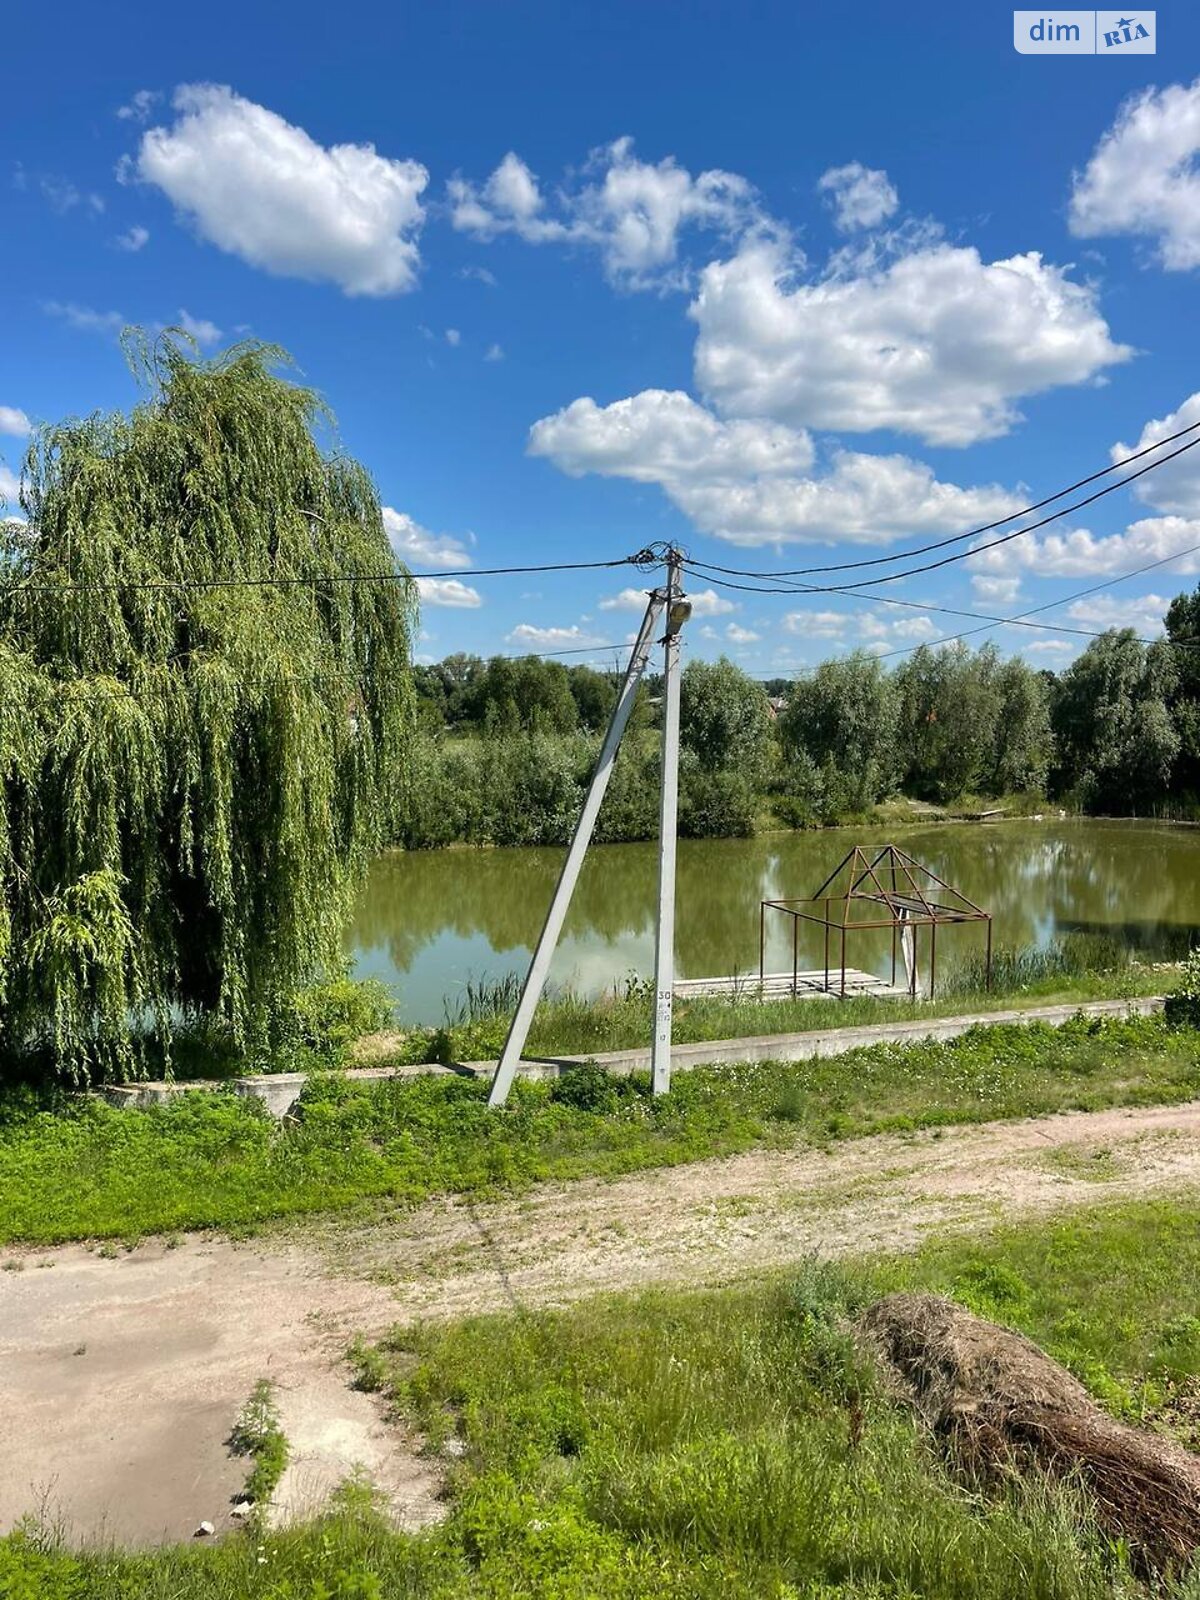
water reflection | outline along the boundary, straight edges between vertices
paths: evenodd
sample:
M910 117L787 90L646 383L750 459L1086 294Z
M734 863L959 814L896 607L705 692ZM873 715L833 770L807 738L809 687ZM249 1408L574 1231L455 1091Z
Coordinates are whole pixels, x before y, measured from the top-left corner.
M996 941L1008 945L1044 944L1061 931L1107 931L1149 953L1173 951L1200 937L1200 832L1138 823L1020 822L993 825L939 826L882 832L841 830L744 840L680 842L676 952L682 976L758 971L758 901L811 893L852 845L894 841L996 916ZM375 863L347 938L358 972L382 977L400 995L404 1015L412 1021L441 1021L446 997L453 1003L468 978L524 969L556 880L563 852L529 849L388 854ZM653 844L600 846L589 854L555 962L551 981L570 981L584 991L600 991L632 970L650 975L657 857ZM854 965L885 973L890 963L890 937L883 933L855 935L847 956ZM968 926L938 932L938 966L982 945L982 933ZM779 971L791 964L791 929L781 917L769 929L768 962ZM804 928L800 945L801 966L818 966L822 959L821 932Z

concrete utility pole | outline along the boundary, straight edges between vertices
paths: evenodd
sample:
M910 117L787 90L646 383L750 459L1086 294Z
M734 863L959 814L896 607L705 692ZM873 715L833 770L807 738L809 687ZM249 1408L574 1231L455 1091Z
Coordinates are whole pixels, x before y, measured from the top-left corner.
M503 1105L515 1076L533 1019L549 973L550 966L623 737L650 654L657 623L667 607L667 589L658 588L650 594L649 601L572 840L550 906L492 1082L488 1104L493 1107Z
M682 554L672 546L666 552L667 584L652 591L583 806L490 1088L488 1106L503 1106L515 1076L601 806L661 618L666 620L664 676L662 788L660 810L660 860L655 970L655 1026L652 1055L653 1092L662 1093L669 1088L674 961L673 956L679 732L679 630L692 611L682 594Z
M652 1051L652 1092L656 1095L668 1092L670 1085L674 978L674 939L680 703L680 660L679 631L692 609L682 598L680 553L672 547L668 553L667 600L667 629L664 644L663 730L659 841L659 870L655 962L655 1015Z

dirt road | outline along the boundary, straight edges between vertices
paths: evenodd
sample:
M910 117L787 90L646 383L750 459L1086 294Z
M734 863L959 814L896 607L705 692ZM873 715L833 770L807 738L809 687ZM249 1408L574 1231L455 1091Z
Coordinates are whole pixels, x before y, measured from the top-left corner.
M1056 1117L840 1144L828 1151L762 1152L619 1179L543 1187L521 1198L488 1205L446 1200L353 1226L331 1219L248 1244L195 1236L173 1249L151 1242L111 1260L83 1247L0 1253L0 1304L0 1407L6 1442L0 1457L0 1529L39 1508L60 1519L75 1536L141 1541L191 1536L202 1519L227 1529L231 1499L245 1479L246 1464L229 1458L223 1442L257 1378L275 1378L293 1460L277 1497L279 1516L303 1515L358 1464L388 1493L402 1523L414 1527L437 1517L438 1468L380 1416L371 1397L349 1390L343 1352L356 1332L369 1336L398 1321L566 1301L602 1290L662 1283L712 1283L786 1264L812 1252L837 1255L910 1247L929 1235L1094 1202L1200 1186L1200 1102L1184 1106Z

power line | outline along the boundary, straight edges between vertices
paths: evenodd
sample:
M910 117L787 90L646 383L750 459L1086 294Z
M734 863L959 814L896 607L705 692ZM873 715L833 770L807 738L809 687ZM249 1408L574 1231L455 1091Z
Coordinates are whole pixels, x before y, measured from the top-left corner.
M974 538L1031 514L1121 468L1129 465L1200 428L1198 421L1036 502L991 523L920 546L870 559L797 569L781 569L773 573L759 569L742 569L707 563L696 563L707 570L733 576L794 577L862 569L907 559ZM985 550L1032 531L1121 487L1200 443L1197 437L1181 448L1071 507L1067 507L1038 523L1022 529L978 548Z
M643 566L649 563L643 551L638 554L606 561L601 561L487 568L472 568L433 572L410 572L405 575L413 579L443 578L461 575L466 578L487 576L540 574L563 571L611 569L627 565Z
M932 562L860 581L859 587L874 586L899 581L966 560L1019 538L1086 506L1120 488L1200 444L1199 436L1178 449L1123 479L1028 526L967 550L959 551ZM845 586L831 585L791 585L791 592L806 592L812 594L839 592ZM691 568L697 576L714 582L709 564L692 562ZM738 584L726 579L728 587L754 592L771 593L772 588ZM742 574L770 579L785 575L759 571Z
M859 587L849 586L824 588L818 592L863 599L873 606L886 605L924 612L981 619L986 623L1034 627L1092 637L1102 637L1102 632L1071 627L1067 625L1025 623L1023 619L1062 606L1111 586L1175 562L1200 550L1200 544L1194 544L1072 594L1062 596L1013 616L1002 616L933 603L866 593ZM806 585L796 585L756 591L767 594L808 594L814 591ZM704 578L717 587L731 589L744 587L713 578ZM987 629L972 629L971 634ZM1155 641L1141 640L1147 644Z
M203 591L230 588L278 588L340 584L402 583L419 580L446 580L515 575L540 575L558 572L610 570L629 565L640 567L663 562L667 547L653 544L629 556L605 561L545 563L430 571L399 571L371 574L332 573L314 576L161 580L119 580L109 583L11 584L7 594L40 594ZM1029 514L1200 429L1200 420L1020 510L981 527L881 557L773 572L763 569L736 568L689 559L686 563L695 575L716 583L710 574L775 579L857 570L892 563L964 542ZM1093 494L1034 523L985 544L918 567L861 580L861 587L893 582L966 559L1028 534L1121 488L1200 444L1199 437ZM790 586L793 592L823 593L846 592L843 586L806 585ZM726 582L725 587L763 593L786 591Z
M1028 623L1024 618L1050 606L1042 606L1003 620L1004 625L1037 628L1052 632L1088 637L1095 639L1104 637L1115 629L1089 630L1064 625ZM879 653L876 659L886 659L911 653L924 643L938 647L957 642L989 630L994 624L989 621L979 628L968 629L956 634L925 641ZM1178 650L1194 650L1200 647L1200 639L1172 640L1166 637L1150 638L1134 634L1134 641L1145 646L1159 645ZM1099 585L1051 603L1052 606L1063 605L1096 591ZM1125 577L1132 577L1139 574L1131 573Z
M1075 592L1041 604L1009 617L988 617L980 627L878 653L874 659L881 660L912 653L925 645L932 647L954 643L987 631L996 624L1026 627L1099 639L1114 630L1088 630L1067 625L1030 623L1026 619L1074 602L1200 551L1200 543ZM872 604L888 603L904 605L910 608L966 616L980 615L937 605L890 600L885 597L868 596ZM1192 650L1200 647L1200 639L1172 640L1166 637L1151 639L1134 635L1135 642L1145 645L1160 645L1174 649ZM855 594L849 589L841 592Z
M209 591L230 588L283 588L308 586L406 583L418 579L474 578L510 575L536 575L566 571L605 570L631 565L641 567L655 559L644 551L631 556L605 561L539 564L429 572L396 571L376 574L352 573L332 573L313 576L160 580L118 580L107 583L24 584L16 582L0 586L0 595L59 595L73 593L176 592L191 590Z
M534 648L523 651L507 653L492 652L475 658L483 661L502 660L547 659L583 655L600 656L610 651L623 652L629 648L628 644L614 643L601 643L597 645L574 647L568 649L542 650ZM474 653L459 652L464 655Z

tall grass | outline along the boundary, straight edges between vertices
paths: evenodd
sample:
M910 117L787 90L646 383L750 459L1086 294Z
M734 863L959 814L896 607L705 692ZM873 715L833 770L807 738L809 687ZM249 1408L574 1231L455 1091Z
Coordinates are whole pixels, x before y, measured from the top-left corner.
M384 1343L385 1386L438 1443L456 1434L464 1455L452 1479L451 1533L471 1553L482 1593L552 1593L547 1568L555 1557L571 1576L566 1593L812 1596L1073 1600L1145 1594L1123 1557L1094 1530L1085 1501L1035 1478L986 1496L955 1478L935 1442L882 1390L846 1327L865 1302L890 1288L919 1287L948 1292L1041 1338L1106 1399L1125 1409L1135 1394L1150 1395L1165 1416L1171 1395L1200 1376L1200 1342L1182 1346L1172 1334L1173 1384L1163 1382L1155 1328L1172 1329L1191 1319L1191 1286L1200 1267L1200 1214L1193 1199L1179 1206L1149 1205L1004 1232L994 1240L933 1246L916 1259L841 1268L815 1263L768 1286L608 1297L568 1311L537 1311L399 1331ZM1158 1600L1196 1593L1185 1578L1156 1588ZM1118 1306L1145 1308L1146 1337L1138 1315L1115 1315Z
M60 1530L30 1521L0 1543L0 1595L6 1600L386 1600L455 1600L472 1592L455 1577L455 1563L435 1542L400 1537L370 1491L352 1483L337 1494L327 1514L305 1525L267 1532L257 1528L210 1543L167 1546L142 1553L93 1547L80 1552Z
M732 996L681 998L675 1004L673 1033L676 1042L685 1043L911 1020L925 1017L1012 1008L1015 1004L1081 1001L1161 993L1167 980L1161 969L1137 964L1121 942L1101 934L1072 934L1041 948L998 949L993 953L993 984L988 990L983 956L974 954L942 974L934 1000L894 1000L877 997L757 999L754 976L747 977L743 991ZM577 1055L642 1047L649 1036L653 1005L652 986L631 976L602 996L583 997L566 986L549 992L537 1009L526 1050L527 1056ZM485 1060L497 1058L519 997L521 976L512 973L493 979L472 977L447 1011L443 1029L412 1029L395 1048L395 1060L408 1062Z
M496 977L468 975L461 992L454 996L447 996L442 1004L447 1027L465 1027L511 1017L519 1002L523 981L519 973L512 971ZM547 998L554 999L552 990Z
M1048 983L1088 982L1130 973L1134 965L1133 954L1126 943L1111 935L1096 933L1069 933L1042 947L997 947L992 956L992 993L1015 997L1043 987ZM943 997L964 996L977 997L986 993L987 972L985 955L977 950L966 957L948 971L940 986Z

